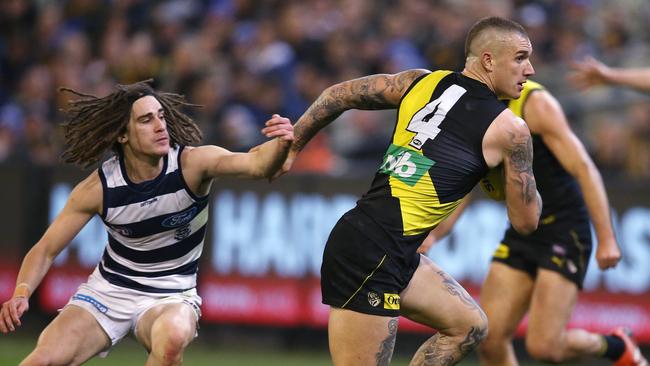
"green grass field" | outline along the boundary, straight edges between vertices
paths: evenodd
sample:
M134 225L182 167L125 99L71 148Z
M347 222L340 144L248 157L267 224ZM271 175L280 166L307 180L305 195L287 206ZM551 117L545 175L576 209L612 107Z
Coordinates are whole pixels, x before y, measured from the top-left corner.
M330 365L329 357L325 352L309 351L274 351L266 348L260 349L231 347L226 348L220 347L214 347L197 341L190 346L185 354L184 364L190 366L253 366L257 365L274 366L301 366L308 365L321 366ZM126 339L113 349L106 359L96 358L89 361L86 365L103 366L142 366L147 357L145 352L133 339ZM0 343L0 365L5 366L18 364L22 358L30 352L35 343L35 339L10 338L12 336L2 336ZM394 359L393 365L408 365L408 359Z
M327 335L325 330L280 328L208 324L199 329L199 336L189 347L185 353L184 365L189 366L320 366L331 365L327 347ZM0 366L16 365L34 348L38 334L49 320L49 317L38 317L29 313L24 327L12 334L0 334ZM147 356L143 348L131 337L127 337L111 350L107 358L94 358L85 364L92 366L142 366ZM413 353L428 336L424 334L398 333L394 356L390 365L395 366L407 366ZM521 341L515 341L515 347L521 366L540 366L544 364L532 362L527 358ZM478 366L477 356L474 352L459 364L463 366ZM601 366L612 364L599 360L591 360L580 365ZM575 363L569 365L579 365Z
M196 341L186 350L184 366L256 366L260 365L269 366L323 366L331 364L326 350L319 351L315 350L275 351L266 345L256 348L247 343L246 347L236 346L223 346L213 345L203 341ZM85 364L92 366L140 366L144 364L146 357L144 350L133 340L129 338L121 342L105 359L95 358ZM36 338L25 338L0 335L0 366L17 365L23 357L29 353L35 344ZM408 366L409 359L406 355L395 355L391 364L395 366ZM459 364L465 366L479 366L474 354ZM581 365L609 365L609 363L601 361L590 361ZM543 365L541 364L523 360L521 366Z

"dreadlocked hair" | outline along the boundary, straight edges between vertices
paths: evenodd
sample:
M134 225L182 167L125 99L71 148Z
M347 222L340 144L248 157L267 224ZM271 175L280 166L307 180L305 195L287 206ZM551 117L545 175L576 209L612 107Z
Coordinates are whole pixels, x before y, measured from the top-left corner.
M68 102L68 108L64 111L67 115L66 121L62 124L67 148L62 155L62 160L67 163L71 163L87 167L98 162L110 147L115 153L119 153L121 146L117 141L118 137L125 132L131 113L132 105L137 99L149 95L154 96L159 102L164 110L166 125L170 140L170 145L181 144L186 145L198 143L202 138L202 134L199 128L189 116L180 111L182 107L199 107L196 105L187 103L184 96L172 93L157 92L149 84L154 80L150 79L130 84L116 86L116 91L102 98L78 92L69 88L59 88L59 92L69 92L81 98Z

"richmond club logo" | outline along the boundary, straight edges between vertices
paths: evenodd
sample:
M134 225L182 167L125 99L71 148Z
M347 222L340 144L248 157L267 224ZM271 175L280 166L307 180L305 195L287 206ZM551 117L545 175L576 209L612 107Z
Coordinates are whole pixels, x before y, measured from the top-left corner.
M368 292L368 296L367 294L369 304L374 307L376 307L381 303L381 299L377 293L373 292Z

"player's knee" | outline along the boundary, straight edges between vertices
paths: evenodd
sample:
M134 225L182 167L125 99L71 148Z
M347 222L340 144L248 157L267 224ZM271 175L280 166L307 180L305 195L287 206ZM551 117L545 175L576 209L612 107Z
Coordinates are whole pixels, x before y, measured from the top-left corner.
M474 312L473 316L468 318L469 322L466 327L468 334L473 334L476 339L480 342L484 341L488 335L488 319L483 310L477 307L478 311Z
M526 341L526 349L529 355L536 360L548 363L559 363L563 361L562 354L562 348L555 345L551 343L539 340L527 338Z
M171 365L178 364L182 359L183 353L185 348L193 338L195 330L193 326L183 321L176 322L173 318L166 321L157 322L151 331L154 333L152 345L152 352L156 357L160 359L162 363Z
M180 365L182 360L184 349L186 344L180 335L169 334L158 342L154 343L152 347L151 354L154 358L158 360L157 363L161 365Z
M152 345L152 348L161 348L165 354L170 354L181 353L190 341L191 339L188 334L188 332L177 328L171 327L166 329L169 333L164 333L164 336L160 337L158 344Z
M169 340L169 342L176 343L188 343L193 337L196 331L194 322L188 320L188 317L181 313L179 313L162 317L155 322L152 328L152 333L160 335L165 335Z
M464 351L469 352L476 348L487 336L488 332L488 322L487 318L481 309L477 308L478 311L474 311L469 315L465 317L463 323L459 324L447 335L451 336L455 339L457 339Z

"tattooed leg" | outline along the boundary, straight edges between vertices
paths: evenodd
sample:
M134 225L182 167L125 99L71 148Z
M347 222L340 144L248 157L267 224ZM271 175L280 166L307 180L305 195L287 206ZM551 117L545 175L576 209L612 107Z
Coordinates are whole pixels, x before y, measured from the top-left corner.
M391 360L395 344L396 338L396 334L398 326L398 318L394 318L389 321L388 326L389 333L387 337L382 342L380 346L380 351L376 354L377 366L388 366Z
M429 325L439 329L439 333L427 340L417 351L409 365L413 366L436 365L455 365L466 355L475 349L478 345L487 335L487 318L475 301L452 277L432 264L423 266L424 271L433 270L427 274L438 278L432 282L429 276L427 289L420 289L417 302L407 294L402 299L406 297L413 307L421 311L417 314L408 314L414 320L424 320L423 315L428 315ZM428 293L436 301L419 300ZM419 281L413 286L420 286ZM422 304L429 308L421 308ZM435 286L430 285L435 282Z
M475 349L478 345L487 335L486 328L475 327L471 327L469 332L462 341L458 342L458 338L439 333L430 338L418 349L409 365L412 366L423 366L454 365L466 356L470 352Z
M333 365L342 366L388 366L391 360L395 344L398 325L398 317L391 317L370 315L349 310L332 307L330 311L328 330L329 347Z
M435 365L453 365L459 360L454 357L455 342L451 341L450 337L438 333L422 344L415 354L409 365L412 366Z
M465 289L456 282L453 278L443 271L436 272L443 278L443 282L449 293L460 298L463 304L473 311L477 313L482 320L481 325L470 327L469 331L464 339L460 343L457 348L460 352L461 358L476 348L479 344L487 335L487 317L483 311Z

